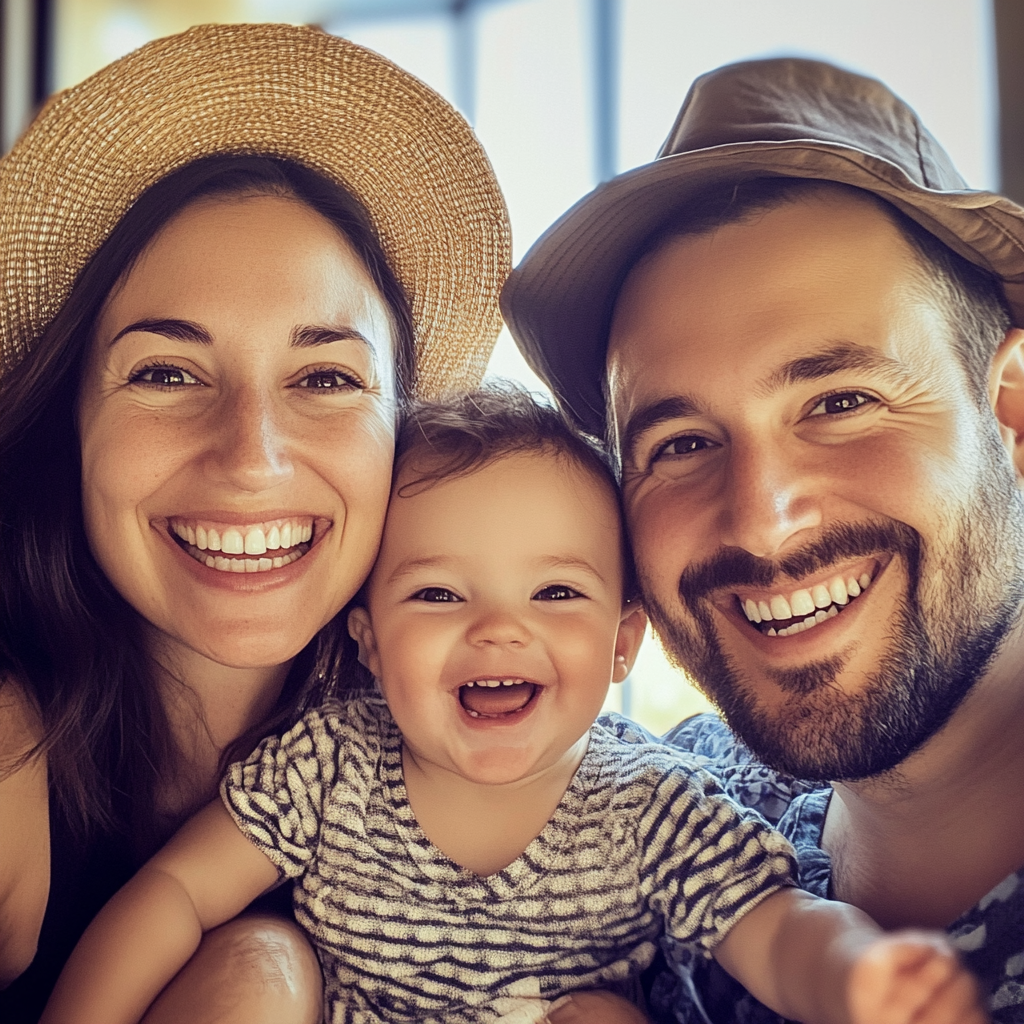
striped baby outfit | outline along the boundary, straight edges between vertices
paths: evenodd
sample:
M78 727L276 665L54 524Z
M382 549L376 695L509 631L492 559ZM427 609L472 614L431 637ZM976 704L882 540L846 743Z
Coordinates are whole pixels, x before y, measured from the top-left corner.
M758 817L726 799L715 781L680 752L657 744L629 744L601 725L592 726L588 750L553 817L517 860L493 876L481 877L448 860L425 836L413 816L403 783L400 734L382 700L362 697L310 712L284 736L265 739L245 762L232 765L222 784L222 798L240 828L295 886L295 916L316 945L324 972L327 1022L338 1024L417 1021L426 1024L531 1024L542 1020L550 1002L573 990L625 982L649 965L664 933L708 953L745 912L776 889L793 883L792 847Z

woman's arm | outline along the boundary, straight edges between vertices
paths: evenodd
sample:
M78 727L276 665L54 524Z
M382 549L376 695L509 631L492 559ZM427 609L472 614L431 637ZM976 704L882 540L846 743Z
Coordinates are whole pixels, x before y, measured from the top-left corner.
M849 905L819 899L797 889L784 889L768 897L740 920L714 951L715 959L761 1001L785 1017L813 1024L984 1024L989 1019L981 1007L976 984L944 936L936 932L908 931L886 934L866 915Z
M11 681L0 681L0 822L4 823L0 831L0 989L5 988L28 967L34 957L39 933L46 907L49 884L49 822L46 760L40 754L23 763L18 763L40 740L41 726L30 701L21 688Z
M258 895L272 886L279 876L276 868L239 830L219 799L202 810L110 900L89 927L64 968L40 1024L136 1024L155 998L196 951L204 932L236 916Z

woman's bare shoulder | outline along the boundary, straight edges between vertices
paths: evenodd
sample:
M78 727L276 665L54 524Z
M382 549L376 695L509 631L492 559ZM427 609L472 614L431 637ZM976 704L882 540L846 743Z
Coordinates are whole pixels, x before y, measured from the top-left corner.
M35 702L26 687L16 679L0 676L0 781L7 776L12 765L24 766L19 764L28 752L39 743L43 733L41 717Z
M46 762L42 754L29 755L42 736L42 724L35 703L22 685L9 679L0 682L0 819L5 825L0 831L0 988L4 987L27 967L34 955L48 895L49 883L49 817Z

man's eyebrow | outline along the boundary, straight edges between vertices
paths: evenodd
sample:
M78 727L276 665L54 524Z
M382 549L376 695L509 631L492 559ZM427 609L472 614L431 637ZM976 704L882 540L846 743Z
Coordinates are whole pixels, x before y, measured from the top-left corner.
M174 340L205 345L212 345L212 337L203 327L193 322L184 320L155 318L156 319L145 319L131 323L115 335L109 344L112 346L125 335L135 332L143 332L156 334Z
M373 345L362 333L353 328L307 325L297 327L292 330L290 337L290 346L295 347L314 347L340 341L354 340L364 342L372 351Z
M865 370L879 372L897 382L906 383L911 377L906 366L897 360L873 348L842 342L812 355L791 360L776 369L757 386L758 393L769 395L787 386L803 382L811 382L842 372L853 370Z
M695 415L700 411L696 401L684 395L674 395L639 407L629 418L623 431L621 442L621 449L624 463L628 465L633 462L634 450L640 438L649 430L669 420Z

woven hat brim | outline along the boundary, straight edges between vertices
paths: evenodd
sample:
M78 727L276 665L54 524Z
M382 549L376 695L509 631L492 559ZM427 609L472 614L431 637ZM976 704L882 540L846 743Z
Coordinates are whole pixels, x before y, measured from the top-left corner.
M596 436L604 436L605 414L602 385L609 325L618 291L646 241L698 190L719 180L782 176L828 180L862 188L889 201L967 259L999 278L1015 324L1024 325L1024 209L1004 198L985 191L934 191L917 186L897 165L861 150L809 140L728 144L666 157L614 178L583 198L544 233L509 277L501 299L506 322L531 368L552 387L562 406L582 429Z
M507 212L490 164L468 125L445 100L419 80L369 50L314 29L280 25L210 25L150 43L53 99L0 164L0 369L18 361L63 304L81 270L141 192L174 170L204 156L230 153L288 158L311 168L349 189L367 208L389 261L410 299L417 336L417 393L426 398L476 385L481 378L501 324L496 300L511 263Z

